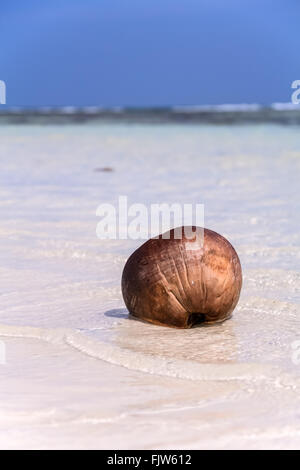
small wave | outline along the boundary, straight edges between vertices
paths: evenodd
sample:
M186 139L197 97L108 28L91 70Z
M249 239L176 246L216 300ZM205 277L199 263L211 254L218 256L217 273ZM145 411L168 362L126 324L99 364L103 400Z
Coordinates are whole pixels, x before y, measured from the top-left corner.
M156 356L150 354L138 353L120 347L116 345L97 340L92 339L79 331L68 329L50 329L22 326L18 326L0 325L0 336L20 338L32 338L41 340L56 344L66 344L86 355L119 366L129 369L151 374L196 381L234 381L239 380L252 382L269 380L271 376L275 378L278 376L277 367L254 363L224 363L220 364L210 363L198 363L194 361L173 359Z

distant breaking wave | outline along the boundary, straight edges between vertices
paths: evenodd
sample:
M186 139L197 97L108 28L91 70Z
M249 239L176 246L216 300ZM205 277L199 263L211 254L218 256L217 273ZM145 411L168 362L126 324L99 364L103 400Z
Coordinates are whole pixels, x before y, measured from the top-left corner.
M230 104L210 105L188 106L175 106L171 108L174 112L198 113L206 111L211 112L236 112L241 111L246 112L257 111L263 109L263 106L258 104L248 104L243 103L239 104Z

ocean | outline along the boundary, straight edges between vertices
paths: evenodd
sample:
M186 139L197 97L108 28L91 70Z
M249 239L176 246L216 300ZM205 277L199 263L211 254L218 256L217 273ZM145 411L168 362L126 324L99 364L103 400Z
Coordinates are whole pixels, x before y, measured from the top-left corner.
M172 117L148 111L139 118L136 113L113 112L115 118L99 116L99 111L27 113L16 111L0 115L0 182L1 287L0 338L5 354L0 365L1 388L0 448L187 448L294 448L300 445L299 407L300 403L300 247L299 188L300 166L299 111L273 109L256 110L172 111ZM225 236L234 246L240 258L243 271L243 286L240 301L230 320L218 325L199 326L189 330L170 329L141 322L129 317L121 295L120 280L126 259L144 240L102 240L96 237L97 207L103 203L117 204L119 195L127 195L129 203L177 203L204 204L205 226Z

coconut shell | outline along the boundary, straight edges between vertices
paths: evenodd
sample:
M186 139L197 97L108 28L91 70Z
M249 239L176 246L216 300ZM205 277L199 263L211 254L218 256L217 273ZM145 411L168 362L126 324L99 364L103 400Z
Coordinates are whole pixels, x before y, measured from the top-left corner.
M187 238L184 232L185 227L180 227L181 239L174 235L174 229L156 238L149 239L130 256L124 268L122 278L122 294L128 311L134 316L145 321L160 325L178 328L189 328L198 323L211 323L223 321L230 317L238 301L242 284L242 273L239 258L233 246L221 235L208 229L202 229L202 236L198 234L193 239Z

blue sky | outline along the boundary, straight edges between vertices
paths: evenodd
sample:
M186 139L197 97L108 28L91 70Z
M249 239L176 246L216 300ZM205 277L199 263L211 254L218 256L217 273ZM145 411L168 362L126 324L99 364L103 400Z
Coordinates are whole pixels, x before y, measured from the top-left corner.
M233 103L267 103L291 100L291 81L300 79L300 2L295 0L73 0L0 0L0 79L5 80L7 87L7 105L12 106L59 106L63 105L144 106L187 105Z

